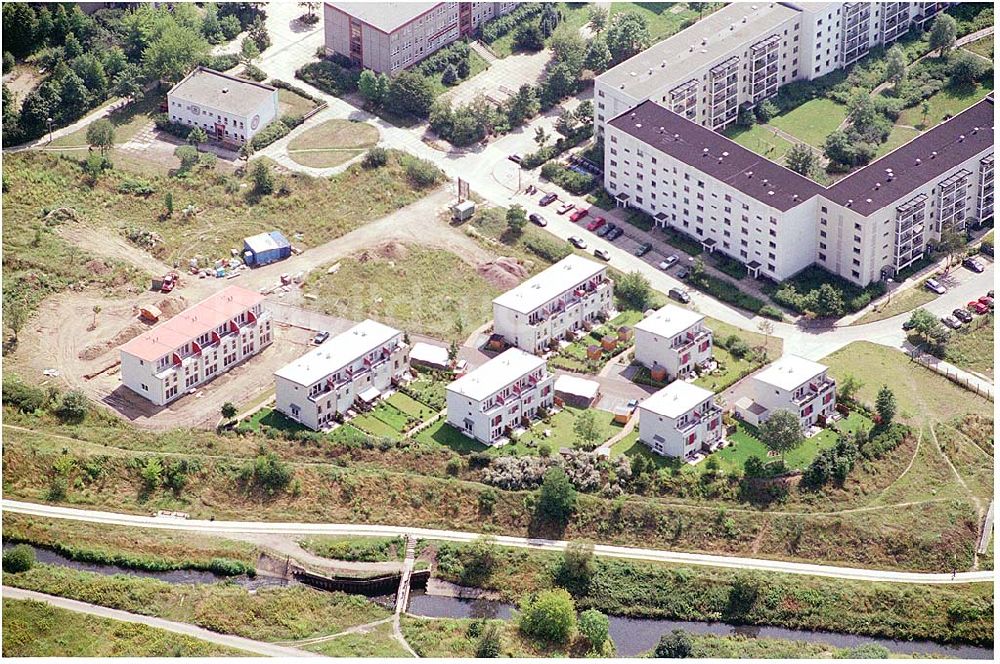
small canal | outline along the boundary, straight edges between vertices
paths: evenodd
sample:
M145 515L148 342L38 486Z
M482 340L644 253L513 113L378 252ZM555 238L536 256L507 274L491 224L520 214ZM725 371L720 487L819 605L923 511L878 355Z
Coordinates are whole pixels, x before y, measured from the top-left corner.
M609 616L610 633L620 657L634 657L654 648L661 635L677 628L696 634L735 635L757 638L769 638L821 643L844 648L870 643L880 644L895 653L936 655L956 659L993 659L993 648L956 644L944 644L928 641L905 641L821 631L788 629L778 627L734 625L722 622L703 622ZM37 562L107 575L123 574L182 584L233 582L251 590L264 587L287 585L294 582L262 576L251 578L246 576L226 577L205 571L177 570L159 572L135 570L113 565L95 564L74 561L56 552L40 547L33 547ZM424 590L412 590L407 613L421 617L511 619L516 607L511 604L489 599L471 599L427 594ZM391 609L395 596L370 598ZM13 545L4 542L4 550Z

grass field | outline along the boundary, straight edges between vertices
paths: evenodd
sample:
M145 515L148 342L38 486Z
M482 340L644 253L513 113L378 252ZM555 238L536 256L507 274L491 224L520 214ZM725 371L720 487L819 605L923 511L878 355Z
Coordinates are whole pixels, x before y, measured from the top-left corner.
M694 384L716 392L720 392L735 383L743 372L755 366L748 358L737 359L727 350L719 346L713 346L712 355L719 365L725 368L719 373L705 374L695 379Z
M55 607L37 601L3 599L3 657L49 657L58 658L81 657L191 657L252 656L247 653L152 627L84 614Z
M298 541L301 546L316 555L337 560L368 562L385 562L402 560L405 552L405 543L403 537L366 537L312 536Z
M368 123L337 119L331 119L296 136L288 145L289 156L296 162L306 166L317 167L332 167L348 161L361 154L365 150L377 144L379 137L378 128Z
M391 624L386 623L377 626L368 631L343 635L333 639L306 646L305 649L327 657L378 658L395 658L410 657L410 655L394 637Z
M784 157L792 147L792 143L776 135L772 131L761 125L754 125L749 128L738 127L734 125L723 132L725 136L748 149L777 163L783 163Z
M124 107L109 114L108 118L115 127L115 143L120 145L129 141L143 128L153 122L154 118L159 112L159 104L165 95L154 90L146 93L143 97ZM65 147L84 146L88 145L86 135L88 126L85 126L73 132L53 140L49 145L53 147Z
M375 257L362 261L357 258L343 259L335 274L327 274L326 270L315 270L307 277L306 290L318 297L307 305L325 313L359 320L370 317L411 333L427 334L444 339L462 340L474 329L491 318L492 300L501 292L479 275L472 267L451 252L410 246L405 257L392 260Z
M865 403L874 404L876 394L883 384L887 385L894 391L898 406L898 418L913 424L918 424L925 421L944 421L966 413L990 415L993 411L992 404L954 384L944 377L911 362L899 351L867 342L855 342L819 361L828 366L831 374L839 383L850 374L864 383L856 396Z
M809 101L784 114L775 117L768 123L817 148L822 149L827 136L837 129L846 116L846 107L832 100L824 98L818 98Z
M630 12L645 17L651 44L669 37L679 31L682 23L687 20L699 17L699 12L691 9L684 3L668 2L613 2L611 6L610 16L612 17L616 14ZM705 13L706 17L710 11L706 9Z
M909 289L898 295L893 295L887 304L883 305L878 309L872 309L854 322L856 325L874 322L914 310L934 300L938 296L921 286Z
M3 573L4 584L47 593L98 605L197 625L215 631L263 641L300 639L336 633L350 627L387 617L388 611L361 597L335 592L322 592L301 586L265 589L252 593L238 586L225 584L201 584L193 585L171 584L152 579L126 576L107 576L46 565L37 564L31 570L15 574Z
M992 315L988 315L979 325L975 330L962 329L952 333L947 344L945 359L958 366L993 378L994 372L994 320Z
M969 44L968 44L961 48L977 54L991 61L993 60L994 50L994 38L992 34Z
M902 126L897 124L893 126L889 136L886 142L879 144L876 150L876 159L892 151L920 135L920 130L907 126Z
M317 103L293 91L283 88L278 88L279 108L279 117L285 115L303 115L318 106Z
M954 116L968 108L988 95L993 89L992 81L973 86L957 88L953 86L947 86L928 99L929 109L925 125L922 104L903 110L896 124L913 126L922 129L935 126L941 123L946 116Z

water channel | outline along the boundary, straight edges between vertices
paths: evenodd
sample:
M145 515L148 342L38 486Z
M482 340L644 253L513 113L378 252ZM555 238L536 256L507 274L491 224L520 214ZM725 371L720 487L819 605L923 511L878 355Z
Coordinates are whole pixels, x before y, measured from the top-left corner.
M959 644L942 644L930 641L905 641L812 630L799 630L776 627L736 625L720 622L681 621L655 618L631 618L609 615L610 633L620 657L637 656L654 648L661 635L677 628L696 634L735 635L822 643L844 648L870 643L881 645L896 653L931 654L951 658L993 660L993 648ZM123 574L182 584L213 583L229 580L249 589L294 583L266 577L224 577L207 571L177 570L158 572L134 570L118 566L77 562L45 548L33 547L38 562L108 575ZM412 590L407 612L414 616L452 618L487 618L510 619L516 607L510 604L490 599L471 599L427 594L421 590ZM380 603L391 605L395 597L372 598ZM4 543L5 550L12 545Z

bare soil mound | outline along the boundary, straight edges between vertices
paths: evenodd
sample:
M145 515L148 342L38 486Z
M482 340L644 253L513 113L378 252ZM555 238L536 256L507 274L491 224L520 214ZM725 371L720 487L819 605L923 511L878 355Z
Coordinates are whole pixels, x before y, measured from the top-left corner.
M495 260L480 264L477 268L477 272L492 285L497 288L506 290L514 287L528 276L528 270L515 259L506 257L500 257Z
M148 326L140 322L136 321L122 329L110 339L104 342L92 344L82 349L78 354L79 359L86 361L94 360L115 348L125 343L148 329Z
M364 251L357 255L358 262L366 262L370 260L393 260L397 261L406 259L410 254L410 250L402 243L395 241L387 241L371 249Z

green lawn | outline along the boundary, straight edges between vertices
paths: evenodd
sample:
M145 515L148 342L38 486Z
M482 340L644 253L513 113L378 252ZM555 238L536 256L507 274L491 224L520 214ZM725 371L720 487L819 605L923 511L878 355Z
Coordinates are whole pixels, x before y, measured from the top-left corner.
M159 105L164 95L153 90L147 93L141 98L120 110L113 111L108 117L115 127L115 144L121 144L128 142L144 127L153 121L154 116L159 113ZM59 147L84 146L88 144L86 138L87 126L52 141L51 146Z
M992 61L994 54L994 35L990 35L966 45L962 48L977 54Z
M409 657L410 655L394 637L392 631L392 625L387 623L377 626L370 631L346 634L333 639L305 646L306 650L328 657L375 658L379 659Z
M699 12L689 9L686 4L674 2L612 2L611 6L610 15L628 12L637 14L645 18L651 43L654 43L672 35L680 30L680 26L686 19L698 18ZM710 12L706 7L705 16Z
M878 309L873 309L855 321L855 325L869 323L892 317L918 308L935 299L938 296L921 286L915 286L898 295L893 295L887 304L883 305Z
M279 108L279 116L288 115L303 115L319 105L317 103L293 91L283 88L278 88Z
M401 437L399 422L405 422L405 417L397 410L398 417L394 418L389 408L380 404L378 408L378 415L374 412L363 413L351 419L351 424L361 430L374 436L391 438L397 440Z
M792 143L776 135L772 131L761 125L754 125L749 128L738 127L734 125L724 131L724 135L737 143L758 154L778 163L782 163L785 155L792 147Z
M824 98L812 99L785 114L774 118L768 123L815 147L822 149L827 136L835 130L846 117L846 107L832 100Z
M307 130L293 139L288 146L290 152L308 149L330 149L365 148L375 145L379 139L379 131L374 125L364 122L339 119L331 119Z
M288 431L295 432L308 430L305 426L292 420L273 408L262 408L238 424L240 429L247 429L256 432L261 431L262 426L270 427L282 431Z
M920 131L908 126L902 126L897 124L893 126L889 136L886 142L878 145L876 152L876 159L881 157L906 143L920 135Z
M993 410L992 403L958 386L947 379L909 360L906 355L897 350L864 341L854 342L819 361L829 367L830 375L840 382L848 375L852 375L863 383L856 397L865 403L874 404L876 394L882 385L887 385L894 391L898 406L897 418L915 424L925 421L945 421L966 413L992 415Z
M704 374L695 380L694 384L717 393L724 390L736 382L739 378L741 373L754 367L748 358L738 359L734 358L728 350L713 344L712 355L723 370L719 373Z
M387 403L393 406L404 414L422 419L426 419L438 412L429 406L401 392L395 392L387 399Z
M961 329L952 333L948 341L945 359L958 366L987 376L992 378L994 374L994 317L990 315L984 320L973 321L980 325L974 330Z
M309 552L325 558L353 562L389 562L402 560L405 553L405 542L403 536L391 537L327 536L311 536L298 541L299 545Z
M925 125L922 108L922 104L903 110L896 124L913 126L922 129L940 124L946 116L954 116L968 108L988 95L994 88L991 80L974 86L956 88L952 86L947 86L928 99L929 109Z

